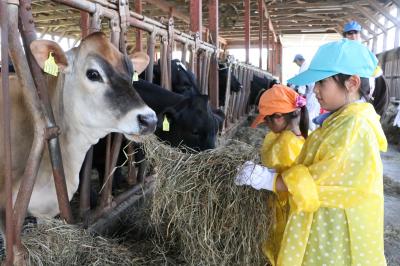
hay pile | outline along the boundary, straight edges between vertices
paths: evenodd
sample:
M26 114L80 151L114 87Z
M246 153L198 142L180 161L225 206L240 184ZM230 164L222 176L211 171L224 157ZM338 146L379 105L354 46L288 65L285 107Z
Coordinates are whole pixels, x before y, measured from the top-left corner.
M240 141L248 144L259 149L261 148L263 141L264 138L268 131L269 130L263 127L254 128L248 127L242 127L240 128L239 128L234 137L234 139L236 139Z
M258 150L244 143L237 141L232 141L227 145L213 150L195 154L183 153L179 150L163 144L153 139L147 139L144 143L147 157L155 168L157 173L151 217L158 229L158 236L174 243L176 248L181 249L182 255L187 264L194 265L264 265L266 262L260 250L260 244L266 239L271 223L273 213L268 209L267 204L268 197L273 197L272 193L264 191L258 191L245 186L239 187L234 184L233 178L237 172L237 167L241 165L247 160L258 161Z
M129 248L118 244L116 240L111 240L90 234L87 230L84 230L72 225L68 225L59 220L54 219L42 221L37 225L27 228L22 237L22 242L28 252L28 265L134 265L137 258L133 256Z

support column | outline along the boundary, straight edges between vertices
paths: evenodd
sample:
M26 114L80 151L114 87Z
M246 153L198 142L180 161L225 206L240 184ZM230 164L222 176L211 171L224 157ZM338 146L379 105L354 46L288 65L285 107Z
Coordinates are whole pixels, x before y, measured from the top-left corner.
M190 31L194 34L195 42L196 43L200 40L202 39L202 0L190 0ZM199 55L198 54L197 45L195 44L194 48L192 51L191 64L192 70L195 74L196 77L199 82L200 80L200 74L199 65L201 56Z
M139 29L137 29L136 32L136 39L135 37L136 42L135 47L135 51L142 51L142 42L143 32ZM135 0L134 2L135 12L139 14L142 14L142 0Z
M399 46L400 32L400 27L396 27L395 33L394 46L395 48ZM397 14L396 16L399 21L400 19L400 10L398 6L397 7Z
M194 33L199 32L199 38L202 39L202 0L190 0L190 31L192 31Z
M259 20L259 68L262 69L262 64L263 58L262 54L263 44L263 20L264 16L263 7L263 1L265 0L258 0L258 4Z
M245 45L246 61L247 65L249 62L249 58L250 40L250 0L246 0L244 1L245 9Z
M388 31L385 31L383 34L383 50L381 51L385 52L387 49L387 41ZM387 30L388 27L388 23L390 21L386 18L384 18L384 26Z
M212 40L212 44L216 46L216 50L212 55L210 65L209 88L209 95L212 107L217 108L219 105L218 101L219 99L218 94L219 96L219 80L218 71L219 45L218 36L219 38L218 19L218 0L209 0L208 4L209 22L209 28Z
M266 32L267 38L267 42L266 40L267 44L267 71L270 72L271 72L271 59L270 42L270 35L269 22L268 24L269 18L267 21L267 34Z

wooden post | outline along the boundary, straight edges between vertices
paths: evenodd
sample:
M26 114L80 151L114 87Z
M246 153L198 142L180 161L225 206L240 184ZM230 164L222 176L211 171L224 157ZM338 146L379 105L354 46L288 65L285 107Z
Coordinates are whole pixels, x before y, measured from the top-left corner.
M267 71L271 72L271 60L270 43L270 34L269 23L267 23L267 34L266 32L267 38ZM269 19L268 20L269 22Z
M209 28L213 44L216 48L215 52L211 56L210 66L209 87L209 95L212 107L217 108L219 105L218 98L219 92L219 78L218 73L219 65L218 67L219 49L219 43L218 39L219 35L218 22L218 0L209 0L208 6L209 20Z
M250 41L250 0L246 0L244 1L245 9L245 39L245 46L246 56L246 60L245 60L248 65L249 61L249 57Z
M135 51L142 51L142 31L140 29L136 29L136 38ZM135 0L134 2L135 8L135 12L139 14L142 14L142 1L140 0Z
M202 38L202 0L190 0L190 31L194 32L192 33L199 32L199 37L201 40Z
M259 20L259 66L260 70L262 67L263 55L262 57L263 41L263 20L264 16L263 7L263 1L265 0L258 0L258 4Z

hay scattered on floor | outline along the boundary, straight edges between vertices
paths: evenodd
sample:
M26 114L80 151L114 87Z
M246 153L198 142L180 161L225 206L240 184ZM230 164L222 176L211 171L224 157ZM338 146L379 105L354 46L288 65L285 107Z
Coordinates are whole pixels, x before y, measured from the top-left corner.
M59 220L43 220L37 225L28 228L26 233L22 236L22 242L28 252L29 265L133 265L137 258L133 257L131 251L125 246L118 244L116 240L112 240L90 234L87 230L84 230L72 225L68 225Z
M242 165L245 161L250 160L258 161L258 150L253 147L238 141L232 141L226 146L196 154L183 153L179 150L163 144L153 139L147 139L144 143L147 157L156 169L157 176L151 217L153 222L159 226L158 236L168 241L174 241L178 248L182 250L182 254L186 262L191 265L264 265L266 261L260 250L260 244L266 239L271 223L273 213L268 209L267 204L268 197L273 197L271 193L264 191L258 191L245 186L239 187L234 184L233 178L237 172L237 167Z

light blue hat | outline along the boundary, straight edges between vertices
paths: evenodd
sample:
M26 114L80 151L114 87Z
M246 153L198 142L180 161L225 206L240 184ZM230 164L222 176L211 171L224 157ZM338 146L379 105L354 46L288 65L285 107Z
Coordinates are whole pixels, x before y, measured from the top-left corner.
M337 74L357 75L361 77L369 78L375 75L377 70L378 61L375 55L364 45L357 41L346 39L341 39L343 40L328 43L320 47L314 56L307 70L288 80L287 82L300 86L316 82Z
M296 54L294 58L293 62L298 61L305 61L305 60L303 56L303 55L300 54Z
M344 26L343 32L345 33L351 31L355 31L360 32L361 30L361 26L358 22L354 21L349 21L351 22L347 22Z

